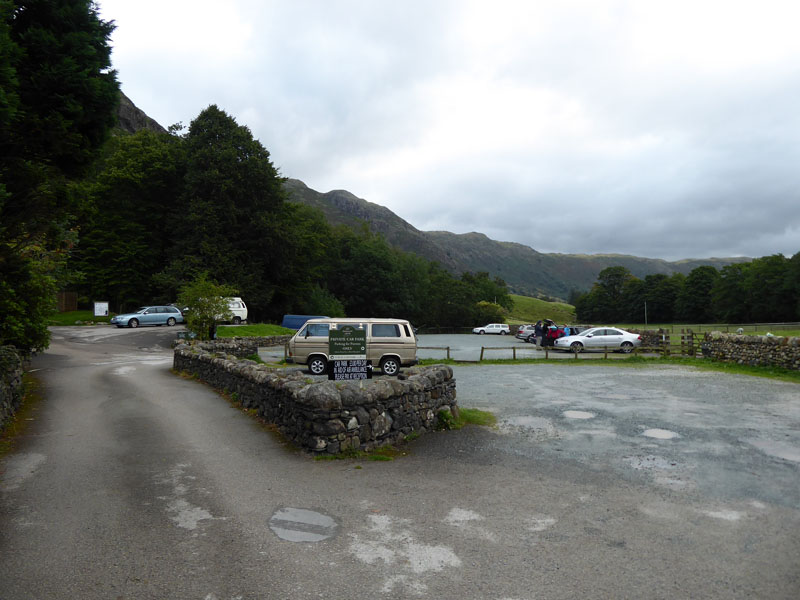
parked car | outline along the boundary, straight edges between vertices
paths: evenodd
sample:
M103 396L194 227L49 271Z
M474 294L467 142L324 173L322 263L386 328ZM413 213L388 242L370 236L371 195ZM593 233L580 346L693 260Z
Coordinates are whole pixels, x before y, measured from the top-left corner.
M517 332L515 337L523 340L527 341L529 337L534 335L535 331L535 326L529 324L520 326Z
M326 372L330 360L329 351L330 331L348 325L366 329L366 359L379 366L384 375L397 376L402 366L412 366L417 364L417 338L410 323L406 320L382 318L315 318L308 320L287 343L287 362L307 365L311 374L320 375Z
M172 326L178 323L184 323L184 318L180 310L174 306L144 306L131 313L116 315L110 319L110 323L120 327L128 327L135 328L140 326L152 325L159 326L163 325Z
M481 327L477 327L472 330L474 334L495 334L506 335L510 334L510 329L508 324L503 324L493 323Z
M596 327L575 335L571 335L555 339L554 349L559 350L578 352L595 349L600 350L607 348L629 353L637 346L641 346L641 336L618 328L604 327Z

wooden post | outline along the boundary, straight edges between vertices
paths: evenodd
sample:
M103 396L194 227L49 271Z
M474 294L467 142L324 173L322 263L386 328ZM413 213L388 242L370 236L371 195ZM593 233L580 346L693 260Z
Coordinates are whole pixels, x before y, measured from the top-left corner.
M545 358L548 359L549 357L549 346L544 346L545 350Z
M513 360L516 360L516 347L512 347Z
M448 360L450 360L450 346L446 347L447 354L446 355Z
M608 357L608 346L604 346L604 359L607 359Z
M482 362L483 361L484 353L484 348L482 345L480 355L479 362Z

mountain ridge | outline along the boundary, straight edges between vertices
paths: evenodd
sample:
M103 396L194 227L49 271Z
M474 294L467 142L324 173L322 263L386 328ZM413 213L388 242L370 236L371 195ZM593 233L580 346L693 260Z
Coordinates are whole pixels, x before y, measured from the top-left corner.
M513 293L566 300L572 291L587 291L595 282L600 271L609 266L624 266L635 276L641 278L651 274L663 274L669 276L675 273L687 274L696 267L708 265L720 268L727 265L752 260L744 257L698 259L690 258L672 261L612 253L606 254L581 254L541 253L529 246L516 242L502 242L493 240L479 231L460 234L444 231L420 231L387 208L360 198L345 190L334 190L324 193L314 190L298 179L287 178L284 185L289 200L320 208L332 224L354 225L354 220L366 223L373 232L382 234L390 245L440 263L445 268L453 273L486 271L505 280Z

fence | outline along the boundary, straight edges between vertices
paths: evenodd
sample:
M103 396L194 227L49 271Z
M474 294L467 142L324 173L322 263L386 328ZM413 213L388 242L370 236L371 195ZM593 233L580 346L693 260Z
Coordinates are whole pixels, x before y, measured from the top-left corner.
M628 354L654 354L664 356L678 355L683 356L697 356L701 353L700 345L704 336L696 334L692 329L682 329L676 336L666 331L652 332L641 332L645 340L644 345L634 347ZM604 359L608 359L610 354L618 353L621 348L608 346L586 350L557 350L551 346L544 346L539 352L544 352L543 358L548 359L555 356L563 356L571 353L574 358L596 356L602 353ZM511 360L517 360L517 347L513 346L495 347L481 347L479 362L484 360L486 351L506 351L511 350ZM526 347L523 351L526 355L529 351Z

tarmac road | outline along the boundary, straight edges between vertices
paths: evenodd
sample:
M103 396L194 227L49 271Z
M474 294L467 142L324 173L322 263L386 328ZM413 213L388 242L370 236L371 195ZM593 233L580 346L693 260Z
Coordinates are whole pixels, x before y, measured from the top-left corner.
M798 598L800 587L800 395L794 384L676 369L631 369L566 365L456 367L459 404L493 410L501 421L497 429L475 428L424 435L409 445L410 454L390 462L312 460L290 449L202 384L172 375L170 343L176 328L119 329L99 327L55 329L51 350L34 360L44 397L26 433L0 465L0 598L82 598L238 600L262 598L440 598L518 600L561 598Z

